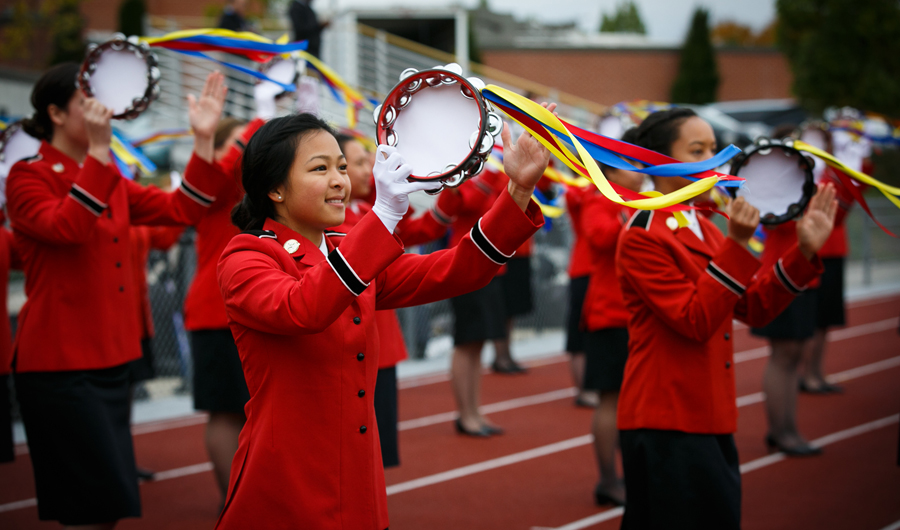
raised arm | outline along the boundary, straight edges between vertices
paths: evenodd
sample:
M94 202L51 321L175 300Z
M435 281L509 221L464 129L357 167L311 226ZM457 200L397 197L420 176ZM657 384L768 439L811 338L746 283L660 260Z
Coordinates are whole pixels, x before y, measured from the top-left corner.
M218 280L229 317L235 322L249 328L276 334L317 333L331 325L340 315L369 285L373 279L403 252L401 242L386 230L381 220L373 214L367 214L346 236L338 249L331 252L327 259L306 270L300 278L287 273L279 257L293 268L293 261L280 245L271 243L269 239L243 234L235 237L223 253L218 266Z
M131 220L132 224L163 225L193 225L201 219L218 195L234 184L214 162L214 134L221 116L227 90L224 84L224 76L219 72L211 72L207 78L199 99L192 94L188 96L188 113L195 139L194 152L185 171L183 182L179 189L171 193L162 191L157 188L141 186L129 181L127 185Z

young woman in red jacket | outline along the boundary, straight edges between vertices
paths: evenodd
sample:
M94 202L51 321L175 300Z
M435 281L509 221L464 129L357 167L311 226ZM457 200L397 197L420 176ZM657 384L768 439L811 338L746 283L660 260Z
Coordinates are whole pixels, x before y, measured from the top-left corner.
M531 137L523 136L507 156L506 169L512 180L504 194L456 248L427 255L406 254L393 229L408 210L408 193L433 187L433 183L407 182L411 169L393 147L378 147L374 170L377 198L374 207L346 235L326 234L325 229L343 224L351 190L344 157L328 125L312 115L302 114L268 121L251 139L244 154L242 168L245 197L233 213L234 223L247 232L235 237L220 258L217 276L252 398L246 407L247 419L232 469L228 498L217 529L242 529L251 527L384 530L388 525L385 485L372 399L380 360L375 311L432 302L484 286L518 246L542 225L540 210L529 198L548 161L550 154Z
M131 224L160 225L193 224L205 214L226 178L212 164L212 136L221 113L225 92L221 73L210 74L200 100L189 99L189 119L195 134L195 149L180 190L169 193L125 180L110 160L111 111L75 90L78 64L65 63L48 70L36 83L31 99L36 114L25 123L27 133L43 140L38 156L18 162L10 171L7 187L9 216L22 257L28 298L19 315L14 354L15 383L35 476L39 518L95 528L112 528L120 518L140 516L140 502L129 423L129 361L141 358L140 325L136 312L125 310L136 305L129 234Z
M591 270L582 312L582 327L586 331L584 340L586 359L584 381L584 389L599 392L599 403L593 415L592 428L595 455L601 478L594 491L595 502L599 505L607 504L624 505L625 490L616 466L616 449L619 445L616 418L618 399L628 352L627 311L615 275L615 253L620 231L634 210L609 201L594 186L583 202L582 209L583 222L582 233L589 245ZM639 192L644 181L643 173L613 168L604 164L600 167L610 181L632 191ZM633 143L632 128L621 140Z
M787 250L773 266L763 268L746 247L759 221L758 211L740 198L731 203L727 237L702 216L689 213L689 226L681 228L668 212L639 211L632 215L618 239L616 270L629 316L629 353L617 410L627 495L622 528L701 528L736 529L740 527L740 470L733 434L737 425L732 318L762 326L779 312L823 270L816 254L831 232L836 206L832 185L821 187L797 227L798 244ZM716 152L716 141L711 126L688 109L675 109L651 114L636 130L636 144L686 162L708 159ZM677 177L654 177L656 190L667 194L688 185L689 180Z
M7 305L7 298L4 291L0 297L0 463L14 461L14 443L12 425L12 416L11 389L9 385L9 380L12 369L13 354L11 329ZM22 269L21 260L13 234L5 228L6 217L0 205L0 285L8 285L9 271L13 269L18 270Z

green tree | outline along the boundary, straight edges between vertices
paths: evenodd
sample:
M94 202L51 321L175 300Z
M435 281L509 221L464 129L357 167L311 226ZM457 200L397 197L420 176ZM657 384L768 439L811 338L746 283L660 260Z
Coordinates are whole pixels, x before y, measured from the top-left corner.
M699 7L695 12L689 32L681 53L678 73L671 90L671 98L674 103L705 104L715 101L719 80L715 51L711 43L708 16L708 12Z
M52 52L50 64L53 65L68 61L80 62L84 59L85 51L85 43L83 39L84 19L80 12L79 5L82 0L57 0L47 4L50 11L50 27L52 38Z
M845 0L777 0L779 22L776 33L778 45L788 58L794 76L793 91L804 106L815 112L829 106L848 106L900 117L900 11L900 4L895 0L868 0L864 2Z
M629 33L646 34L646 30L636 5L632 0L627 0L617 6L615 13L611 15L603 14L600 26L600 32L614 32Z
M145 35L144 22L144 18L146 10L144 0L124 0L119 9L119 18L118 31L127 36L137 35L141 36Z

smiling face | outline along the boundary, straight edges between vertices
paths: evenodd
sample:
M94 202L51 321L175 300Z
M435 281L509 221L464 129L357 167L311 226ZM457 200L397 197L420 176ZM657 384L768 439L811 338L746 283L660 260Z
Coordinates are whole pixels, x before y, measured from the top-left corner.
M671 157L681 162L697 162L710 159L715 155L717 146L714 132L709 123L697 116L687 118L680 126L678 138L671 146ZM679 177L655 177L654 182L656 190L666 194L689 185L692 181ZM703 195L695 200L704 200Z
M323 229L338 226L344 222L345 210L350 198L350 180L347 174L347 162L334 136L327 132L319 130L308 134L302 137L295 152L294 160L286 181L268 193L275 206L276 220L307 238L316 245L320 245Z
M373 161L371 155L360 142L355 140L345 141L344 148L344 152L347 162L347 171L351 184L351 196L355 199L360 199L369 195L371 191L371 181L373 166Z

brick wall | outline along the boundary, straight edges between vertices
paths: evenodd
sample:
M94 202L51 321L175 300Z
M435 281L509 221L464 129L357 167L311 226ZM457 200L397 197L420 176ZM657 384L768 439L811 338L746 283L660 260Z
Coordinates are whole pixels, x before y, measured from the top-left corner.
M671 85L677 73L679 50L651 50L484 50L480 53L485 64L524 78L607 105L626 100L641 99L668 101ZM722 101L767 98L790 98L791 74L786 60L779 52L766 50L719 50L718 55L720 82L717 100Z

